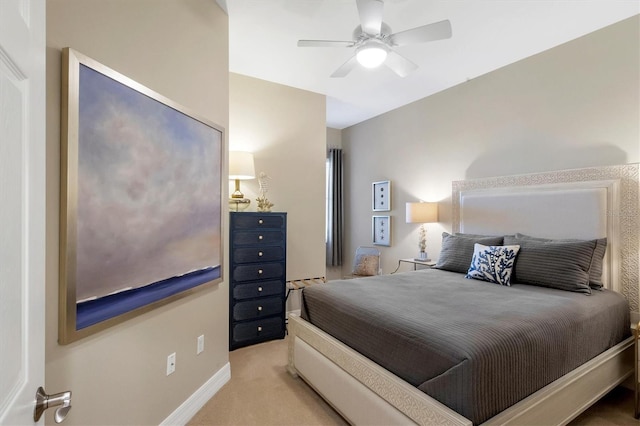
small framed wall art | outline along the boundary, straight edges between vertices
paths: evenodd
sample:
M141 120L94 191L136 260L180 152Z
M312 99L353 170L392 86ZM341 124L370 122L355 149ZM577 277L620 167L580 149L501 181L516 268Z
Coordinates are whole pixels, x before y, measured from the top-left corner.
M391 211L391 186L390 181L380 181L378 182L373 182L372 187L372 211Z
M390 216L373 216L372 221L372 241L374 245L389 246L391 245L391 220Z

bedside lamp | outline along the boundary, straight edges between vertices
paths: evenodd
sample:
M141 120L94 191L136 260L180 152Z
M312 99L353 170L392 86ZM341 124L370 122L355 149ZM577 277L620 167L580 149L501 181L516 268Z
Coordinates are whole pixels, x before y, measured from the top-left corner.
M229 151L229 180L235 180L235 190L232 194L229 203L230 209L237 211L246 209L250 205L250 200L245 198L240 189L240 180L249 180L255 178L255 171L253 154L249 152L237 151Z
M426 223L433 223L438 221L438 204L434 202L408 202L406 205L406 223L420 223L418 247L419 245L419 258L415 258L415 260L428 261L426 250L426 229L424 225Z

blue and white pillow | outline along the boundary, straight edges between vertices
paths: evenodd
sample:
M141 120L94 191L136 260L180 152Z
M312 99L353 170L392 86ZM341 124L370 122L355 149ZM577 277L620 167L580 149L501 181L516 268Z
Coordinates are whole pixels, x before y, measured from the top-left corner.
M506 286L510 286L510 281L513 268L520 245L498 246L487 246L476 243L474 246L474 252L471 264L465 278L481 280Z

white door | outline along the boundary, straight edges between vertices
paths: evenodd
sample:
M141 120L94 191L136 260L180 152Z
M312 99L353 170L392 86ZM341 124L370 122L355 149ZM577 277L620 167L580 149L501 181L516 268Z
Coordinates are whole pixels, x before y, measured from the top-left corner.
M32 425L36 390L40 386L44 386L45 264L45 6L44 0L0 0L0 367L0 425Z

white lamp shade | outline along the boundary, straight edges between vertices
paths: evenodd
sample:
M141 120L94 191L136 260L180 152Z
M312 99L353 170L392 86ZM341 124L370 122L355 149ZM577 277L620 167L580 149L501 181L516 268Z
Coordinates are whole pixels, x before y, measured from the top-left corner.
M237 151L229 151L229 180L233 179L246 180L255 178L255 171L253 154L249 152Z
M374 40L371 40L358 49L356 55L357 60L364 68L375 68L381 65L386 59L388 52L386 46L383 44Z
M438 204L434 202L408 202L406 205L406 223L430 223L437 222L438 218Z

